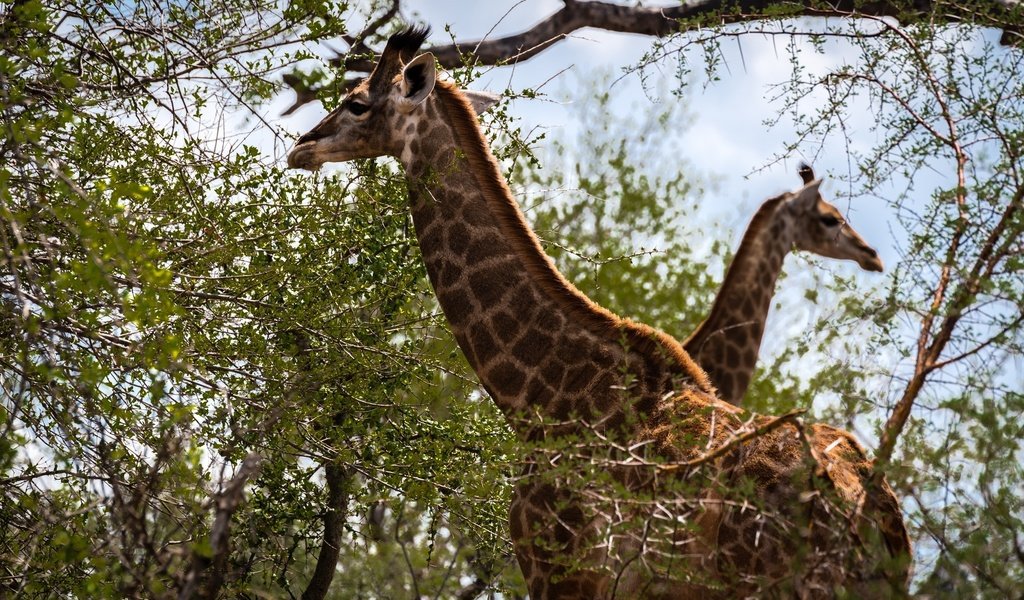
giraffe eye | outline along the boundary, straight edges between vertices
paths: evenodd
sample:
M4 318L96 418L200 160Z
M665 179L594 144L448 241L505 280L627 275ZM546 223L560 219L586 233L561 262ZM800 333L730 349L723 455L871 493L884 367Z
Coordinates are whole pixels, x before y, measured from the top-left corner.
M828 227L832 227L836 226L840 224L840 220L834 216L830 215L825 215L820 218L821 223Z
M350 101L347 105L348 110L353 114L357 116L366 113L369 109L368 105L360 102L354 101Z

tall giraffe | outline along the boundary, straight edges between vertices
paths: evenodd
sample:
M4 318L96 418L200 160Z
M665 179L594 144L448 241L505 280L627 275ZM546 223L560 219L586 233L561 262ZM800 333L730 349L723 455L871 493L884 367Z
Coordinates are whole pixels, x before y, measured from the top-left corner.
M829 258L853 260L866 270L881 272L884 266L876 253L848 223L836 207L826 201L819 195L804 197L785 195L766 200L755 214L728 269L708 316L683 344L685 350L706 372L717 390L719 398L739 407L752 378L776 282L787 254L794 249L809 251ZM815 180L810 165L802 164L799 171L805 185Z
M559 274L523 217L481 132L476 115L495 101L491 96L459 90L454 84L436 79L434 56L428 53L411 59L428 32L411 28L390 38L373 73L289 151L288 166L314 170L326 162L391 155L405 167L415 228L430 281L458 343L486 390L524 442L536 443L514 492L510 515L511 537L532 598L708 598L786 589L813 596L836 585L876 585L880 573L900 587L907 572L879 570L891 553L898 561L910 550L897 501L883 481L884 495L863 493L872 469L847 433L825 426L804 427L797 419L752 416L714 397L707 377L672 337L619 317L591 302ZM581 472L607 476L602 480L574 476ZM816 195L818 181L798 193Z

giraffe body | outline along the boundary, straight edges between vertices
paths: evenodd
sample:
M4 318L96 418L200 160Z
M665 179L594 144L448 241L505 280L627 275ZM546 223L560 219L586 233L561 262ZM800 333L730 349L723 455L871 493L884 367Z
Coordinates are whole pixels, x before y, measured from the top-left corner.
M867 271L882 271L882 264L877 254L846 221L841 213L818 194L797 195L785 194L765 201L750 223L713 304L709 315L683 344L686 351L707 373L720 398L739 406L752 379L775 286L785 258L794 249L806 250L830 258L853 260ZM804 164L800 172L806 185L814 179L812 168Z
M711 598L757 591L781 576L784 589L826 587L841 581L861 582L876 576L875 559L856 562L847 556L793 571L792 551L805 545L781 524L805 520L807 506L833 506L814 499L800 501L809 488L797 478L823 482L833 497L835 485L848 485L850 498L861 498L862 476L840 481L817 473L826 464L811 457L844 445L849 434L819 435L820 426L806 436L791 422L773 429L772 435L740 444L735 438L766 422L715 398L706 376L672 337L616 316L591 302L559 274L529 228L479 130L474 109L484 109L489 99L435 80L433 56L426 54L409 61L426 34L412 29L391 38L374 73L315 128L301 138L287 158L291 167L316 168L324 162L388 154L400 158L408 176L413 217L428 275L458 343L485 388L531 451L516 485L510 513L510 534L532 598ZM762 510L744 509L731 490L738 481L763 493L765 504L778 518L764 519ZM856 471L849 459L836 459L835 471ZM813 526L806 540L821 538ZM714 461L701 459L717 451Z

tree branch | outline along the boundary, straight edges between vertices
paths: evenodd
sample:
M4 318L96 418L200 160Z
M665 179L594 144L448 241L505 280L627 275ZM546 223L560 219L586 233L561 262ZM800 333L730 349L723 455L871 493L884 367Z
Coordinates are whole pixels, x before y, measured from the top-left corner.
M487 589L488 583L479 577L477 577L473 582L463 587L456 593L455 598L458 600L474 600Z
M328 497L327 502L327 510L324 515L324 533L314 573L302 595L302 600L322 600L328 592L336 570L339 556L342 527L347 514L348 502L348 482L351 476L351 470L336 464L328 464L325 468Z
M892 17L908 22L916 19L952 23L968 22L1004 30L1001 42L1011 46L1021 43L1023 28L1014 17L1020 10L1022 0L978 0L961 4L943 4L941 15L934 15L937 6L927 0L909 4L895 0L837 0L829 5L808 0L781 3L776 0L698 0L665 7L648 7L640 5L623 5L600 1L565 0L561 8L523 32L496 39L483 39L430 47L441 68L452 69L468 65L493 66L516 63L530 59L580 29L591 28L656 37L662 37L703 27L754 21L809 16L846 18L859 16ZM399 13L400 0L395 0L390 10L371 24L363 33L349 40L351 46L349 52L340 54L329 61L332 66L350 73L369 73L378 59L364 44L365 37L382 27L386 16ZM289 73L284 81L297 93L296 101L285 115L316 98L316 90L302 86L300 78ZM353 80L348 78L345 86L350 86Z
M692 460L657 465L658 470L671 471L683 468L687 469L711 462L726 454L735 448L754 438L761 437L787 423L796 420L805 413L807 409L794 409L782 415L775 417L761 425L745 431L739 435L735 435L709 453L704 454Z
M259 455L251 453L244 460L236 473L216 498L216 515L210 535L210 546L211 556L193 550L192 566L187 575L178 599L187 600L194 597L203 598L216 598L224 582L225 568L230 547L229 542L229 530L231 517L244 497L244 487L249 478L257 472L262 461ZM206 584L200 590L200 584L204 570L213 565L212 572Z
M1024 205L1024 188L1018 189L986 239L972 267L961 284L957 286L947 306L946 313L937 331L932 335L932 321L939 312L941 300L940 293L949 285L949 272L960 258L955 255L947 256L931 311L927 314L923 323L918 355L914 373L883 429L878 449L875 455L875 479L880 480L885 465L889 461L916 399L929 375L937 369L953 361L939 361L967 307L973 302L981 287L983 279L992 273L998 262L1006 258L1012 241L1018 236L1010 230L1018 212ZM965 187L960 185L958 194L965 194ZM1010 229L1008 240L1002 237ZM931 343L926 343L930 337Z

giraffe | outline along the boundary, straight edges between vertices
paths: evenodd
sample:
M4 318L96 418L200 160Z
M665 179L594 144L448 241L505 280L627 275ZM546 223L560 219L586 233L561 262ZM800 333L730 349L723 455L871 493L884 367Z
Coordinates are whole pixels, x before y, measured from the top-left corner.
M786 256L793 249L805 250L829 258L854 260L863 270L881 272L884 267L876 251L865 243L835 206L825 201L820 194L801 202L797 196L782 195L765 201L756 213L748 227L711 308L709 315L683 343L683 347L706 372L717 390L719 398L739 407L751 381L776 283ZM814 173L809 165L801 164L799 173L805 185L815 180Z
M750 414L717 399L708 378L675 339L650 327L621 318L592 302L559 273L525 220L478 125L477 115L497 100L491 95L463 90L436 77L434 57L428 53L413 57L426 37L427 29L411 28L390 37L374 71L313 129L300 137L288 155L288 167L316 170L326 163L386 155L398 158L405 170L414 226L430 282L458 345L483 386L528 449L522 474L515 483L509 523L514 549L532 598L725 598L771 589L798 590L807 597L827 597L834 585L876 585L880 564L910 552L898 504L885 482L881 496L864 493L871 468L848 433L825 426L804 427L796 417L767 418ZM850 550L837 557L828 536L839 537ZM817 195L818 181L805 186L797 195ZM906 570L882 577L902 586Z

